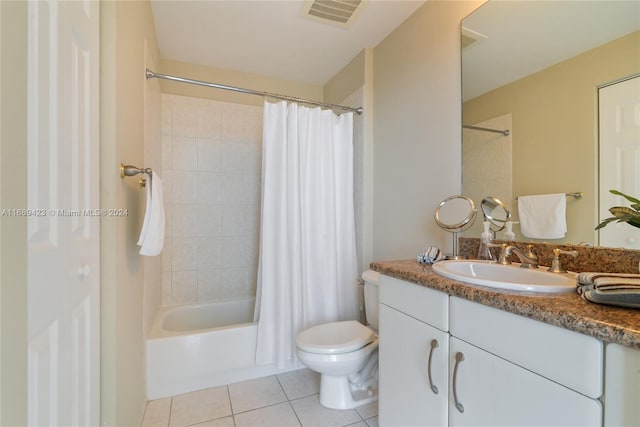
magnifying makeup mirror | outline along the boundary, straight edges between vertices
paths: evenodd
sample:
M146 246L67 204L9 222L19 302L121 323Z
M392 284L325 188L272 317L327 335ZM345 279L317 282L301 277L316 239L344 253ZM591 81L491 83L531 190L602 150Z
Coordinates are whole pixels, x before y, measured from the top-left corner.
M506 222L510 220L511 216L511 212L501 200L492 196L486 196L481 202L481 208L484 218L484 220L490 222L490 229L493 233L495 238L496 232L504 229Z
M452 255L447 255L445 259L458 259L457 237L458 233L472 226L478 212L472 199L461 195L453 195L444 199L435 210L435 220L438 226L444 230L453 233L453 251Z

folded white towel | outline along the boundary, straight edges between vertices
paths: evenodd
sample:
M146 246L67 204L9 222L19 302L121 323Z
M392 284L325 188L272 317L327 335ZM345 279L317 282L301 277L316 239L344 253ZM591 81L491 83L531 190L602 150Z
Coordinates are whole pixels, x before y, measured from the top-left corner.
M566 196L563 192L558 194L551 194L527 196L520 196L518 199L518 208L521 233L526 237L541 239L559 239L564 237L567 230L566 219Z
M147 183L146 190L147 198L145 216L140 236L137 244L141 247L140 254L147 256L155 256L160 254L163 248L165 232L165 217L163 199L163 188L162 181L154 171Z
M578 286L585 286L591 289L597 289L604 291L626 289L634 289L640 292L640 274L626 273L611 273L589 272L584 272L577 275L577 280Z

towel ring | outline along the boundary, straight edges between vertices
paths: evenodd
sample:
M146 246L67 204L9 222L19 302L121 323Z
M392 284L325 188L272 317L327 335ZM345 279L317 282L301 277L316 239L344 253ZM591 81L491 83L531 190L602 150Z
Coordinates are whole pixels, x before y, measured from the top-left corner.
M146 174L150 180L153 172L152 168L139 168L135 166L131 165L124 165L122 162L119 169L121 179L128 176L135 176L139 174ZM147 181L146 177L140 177L138 183L141 188L146 188L146 181Z

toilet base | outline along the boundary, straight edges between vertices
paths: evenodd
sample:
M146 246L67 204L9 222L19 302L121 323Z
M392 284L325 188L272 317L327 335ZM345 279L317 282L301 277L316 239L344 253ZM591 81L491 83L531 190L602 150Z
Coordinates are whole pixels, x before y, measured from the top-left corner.
M377 400L378 398L378 392L377 388L370 387L360 390L352 390L347 376L330 376L325 374L321 374L321 380L319 401L322 406L333 409L353 409Z

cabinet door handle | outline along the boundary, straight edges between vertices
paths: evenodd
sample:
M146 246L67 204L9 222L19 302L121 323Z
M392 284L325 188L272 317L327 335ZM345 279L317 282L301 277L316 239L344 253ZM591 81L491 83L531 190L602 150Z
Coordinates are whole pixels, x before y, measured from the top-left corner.
M438 394L438 390L437 386L433 384L431 370L433 353L435 348L439 347L439 342L435 339L433 339L430 343L430 349L428 359L428 364L427 368L428 380L430 387L434 394Z
M456 383L457 385L457 375L459 363L465 360L463 353L457 352L455 356L455 362L453 374L453 378L452 385L454 402L456 407L460 413L464 413L464 408L462 404L458 400Z

